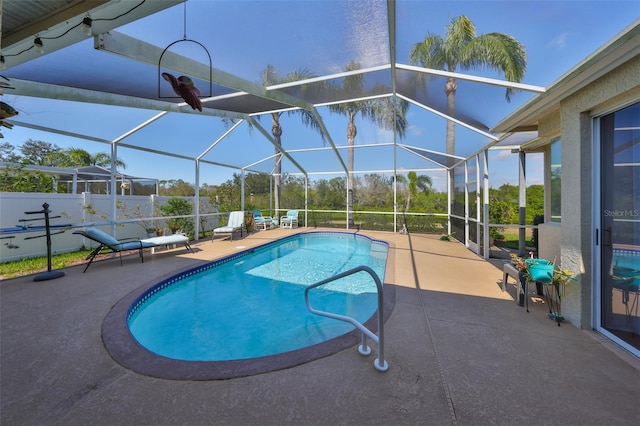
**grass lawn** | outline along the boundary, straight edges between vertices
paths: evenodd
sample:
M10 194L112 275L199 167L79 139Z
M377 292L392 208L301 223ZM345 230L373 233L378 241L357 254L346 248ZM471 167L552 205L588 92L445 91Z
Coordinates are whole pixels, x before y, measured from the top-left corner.
M48 265L47 256L20 260L0 264L0 279L5 279L47 271ZM52 255L51 262L52 270L74 265L80 263L84 263L86 258L92 250L81 250L76 252Z
M504 233L503 231L504 238L503 240L495 239L495 246L511 249L517 250L519 247L519 231L516 229L505 229ZM534 243L532 237L532 230L527 228L526 232L525 243L526 247L534 247Z

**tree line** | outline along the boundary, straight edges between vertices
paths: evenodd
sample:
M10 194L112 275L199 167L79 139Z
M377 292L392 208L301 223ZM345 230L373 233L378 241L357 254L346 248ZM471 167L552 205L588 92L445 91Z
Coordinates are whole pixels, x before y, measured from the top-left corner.
M397 211L410 213L447 214L447 193L434 190L430 176L409 171L406 175L397 175L395 192L393 176L377 173L372 173L352 177L351 212L393 212L395 204ZM287 209L303 209L306 205L312 210L346 211L348 206L347 193L348 178L344 177L310 180L309 186L305 191L305 178L284 174L281 179L281 205ZM63 150L50 143L28 140L18 150L6 143L0 144L0 160L25 165L31 164L49 166L75 167L93 164L103 166L110 166L110 160L107 154L92 154L77 148ZM19 169L5 168L0 176L0 192L55 192L52 175ZM518 224L519 189L517 185L504 184L498 188L489 188L489 223ZM200 196L207 197L212 205L204 209L208 211L214 205L221 211L241 210L241 174L233 174L232 178L220 184L203 183L198 190ZM272 178L265 174L249 173L244 178L245 191L244 210L260 209L276 215L273 203ZM544 189L542 185L532 185L527 188L526 224L531 224L544 212ZM191 197L197 192L194 185L181 179L159 181L158 196ZM464 215L464 194L457 191L454 195L453 212L458 215ZM505 230L500 228L492 228L492 237L499 237ZM67 192L64 187L59 192ZM470 211L476 211L472 205ZM124 167L124 162L117 162Z
M17 147L7 142L0 143L0 161L10 164L2 170L0 177L0 191L11 192L66 192L66 188L56 188L56 176L38 171L26 171L26 166L31 165L64 168L90 166L111 167L111 155L103 152L94 154L80 148L69 148L63 149L52 143L29 139ZM126 164L120 159L115 159L116 168L126 169Z

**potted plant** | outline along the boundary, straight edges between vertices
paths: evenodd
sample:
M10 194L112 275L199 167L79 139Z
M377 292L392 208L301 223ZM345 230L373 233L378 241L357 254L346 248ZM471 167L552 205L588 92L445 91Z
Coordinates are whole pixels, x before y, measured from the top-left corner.
M555 268L555 263L544 259L536 259L532 257L525 260L527 264L530 277L532 281L540 282L545 283L550 283L553 281L553 277Z
M253 211L249 210L245 211L245 224L246 232L249 233L253 232L255 224L254 221Z
M559 295L564 295L564 287L569 281L574 280L574 276L569 270L565 269L561 269L555 268L553 274L552 283L556 288Z
M510 254L512 264L518 272L519 279L520 285L519 284L518 305L520 306L524 306L525 298L525 290L527 282L529 279L529 271L525 260L514 253Z
M561 305L561 299L565 292L565 286L567 282L574 279L574 275L568 270L560 268L554 268L551 284L553 289L555 288L557 299L556 301L551 292L547 297L550 307L549 318L557 322L558 326L565 320L560 311Z
M518 270L522 290L527 281L535 281L537 286L537 292L539 296L545 296L540 282L550 284L555 288L558 300L555 303L550 294L546 295L550 304L553 305L557 304L556 309L550 313L550 317L559 323L564 320L559 311L559 307L561 298L564 293L564 287L567 282L574 279L574 275L566 269L558 268L555 263L547 260L533 258L533 252L530 253L532 257L528 259L524 259L513 253L510 254L513 266ZM523 290L521 291L519 304L523 303L525 295Z

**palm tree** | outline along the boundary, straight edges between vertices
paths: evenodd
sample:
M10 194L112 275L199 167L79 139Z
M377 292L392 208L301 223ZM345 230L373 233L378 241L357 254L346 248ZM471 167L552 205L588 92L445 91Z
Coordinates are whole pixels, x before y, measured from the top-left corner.
M294 71L284 76L280 76L273 65L267 65L266 69L262 73L262 80L265 87L277 84L303 80L315 77L315 75L308 70L304 69L298 71ZM282 166L281 168L282 155L278 149L274 147L275 151L274 184L274 204L276 215L280 208L281 190L281 180ZM299 110L287 111L287 115L300 114L303 124L319 132L324 141L324 136L320 125L312 111L300 109ZM282 146L282 141L281 137L283 132L280 122L280 118L283 112L271 112L272 124L272 135L276 144L280 147ZM302 91L314 90L318 90L322 84L315 83L301 88Z
M408 107L408 102L390 97L372 99L329 105L329 111L348 116L347 132L348 152L348 184L349 194L347 200L347 220L350 225L353 220L353 196L354 148L357 131L355 120L356 115L360 114L364 118L374 121L380 126L388 130L395 130L396 134L401 138L405 135L408 124L406 118L406 111ZM363 93L364 74L353 74L344 78L341 90L354 95ZM347 72L361 69L361 65L352 61L344 68ZM382 88L373 88L374 93L387 90Z
M433 181L431 177L426 175L420 175L416 177L416 188L420 190L422 192L427 193L427 194L431 192L433 188Z
M104 167L109 167L111 164L111 156L106 153L97 153L93 155L84 149L71 147L65 149L52 152L47 157L50 164L57 167L80 167L94 165ZM126 165L120 158L115 160L116 170L118 167L125 169Z
M432 178L426 175L419 175L414 171L409 171L407 176L401 175L397 176L397 180L404 185L406 185L406 202L405 213L409 211L412 199L416 197L420 192L428 193L431 192L433 183Z
M463 15L452 19L446 30L445 38L429 33L422 42L416 43L411 50L410 57L410 63L428 68L454 72L458 69L488 68L502 72L507 80L513 82L519 82L523 79L526 69L526 54L523 45L511 36L501 33L493 33L477 36L475 26L468 17ZM455 117L455 95L457 87L456 78L448 77L445 86L445 93L447 97L447 110L450 117ZM455 123L448 119L446 135L446 154L455 155ZM513 89L507 87L506 98L510 102L510 97L513 93ZM448 166L453 165L453 158L449 156Z
M94 165L104 167L110 167L111 163L111 156L108 154L103 152L101 153L97 153L90 156L90 165ZM126 169L126 165L120 158L116 158L115 163L116 169L120 168L122 169Z

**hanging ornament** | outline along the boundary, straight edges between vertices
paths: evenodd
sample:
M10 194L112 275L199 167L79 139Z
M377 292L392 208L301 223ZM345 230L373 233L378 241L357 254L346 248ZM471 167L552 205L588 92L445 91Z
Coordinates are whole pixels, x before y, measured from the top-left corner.
M202 111L202 104L200 98L200 91L194 84L190 77L182 76L177 78L171 74L164 72L163 71L162 76L165 80L169 81L175 93L185 100L186 103L192 107L192 109Z
M4 121L5 118L9 118L15 116L19 114L19 112L9 105L4 102L0 102L0 127L5 127L9 129L13 128L13 124ZM4 134L0 133L0 138L4 138Z
M174 41L165 48L160 56L158 64L158 98L176 98L172 96L163 96L161 89L161 80L163 79L169 82L174 92L188 104L192 109L202 111L201 92L195 84L192 78L184 75L177 77L170 73L161 71L162 63L162 59L166 52L173 46L179 43L188 43L197 45L205 52L209 63L209 90L205 97L212 97L212 64L211 55L204 45L196 41L187 38L186 21L186 0L184 3L184 34L183 39Z

